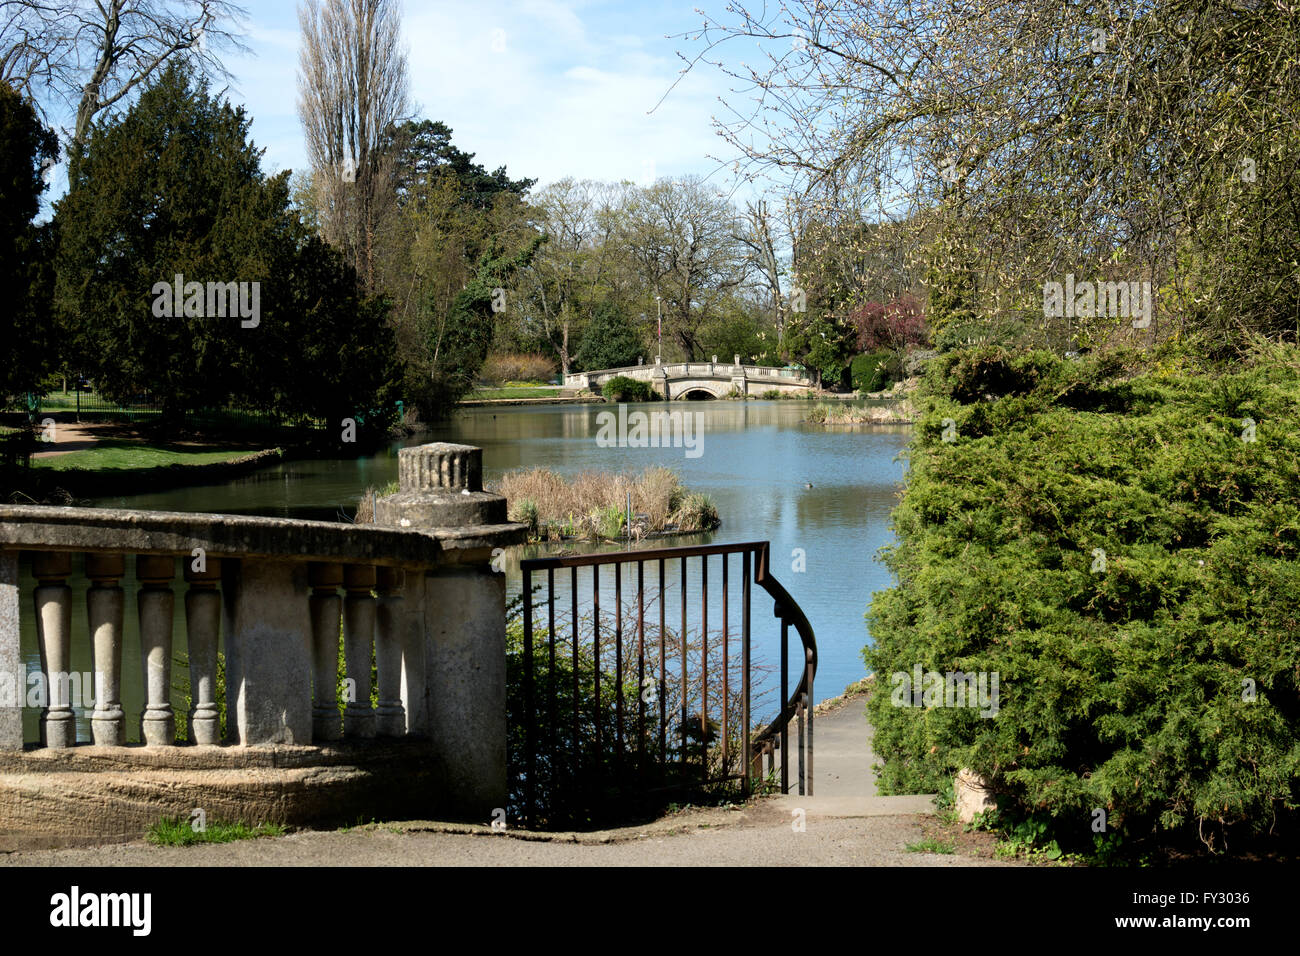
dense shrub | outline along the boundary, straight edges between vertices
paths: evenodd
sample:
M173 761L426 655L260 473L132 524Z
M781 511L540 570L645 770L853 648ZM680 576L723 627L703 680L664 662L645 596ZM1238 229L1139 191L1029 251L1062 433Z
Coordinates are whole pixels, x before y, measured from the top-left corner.
M898 353L889 349L860 354L854 358L851 365L851 378L854 389L864 392L876 392L884 389L902 377L902 363Z
M478 379L485 384L494 385L510 382L533 383L549 383L556 375L557 367L553 360L541 354L507 354L497 353L488 356L483 365Z
M1070 361L1040 351L1016 356L996 348L952 351L930 362L921 389L906 495L892 517L898 541L884 556L898 584L874 596L868 617L874 642L863 654L885 689L900 671L998 673L999 711L989 719L970 707L897 706L893 693L876 694L868 705L885 793L936 791L962 766L989 778L1011 811L1045 822L1064 847L1154 838L1167 843L1198 837L1218 847L1229 832L1285 829L1295 822L1300 776L1300 438L1300 349L1257 343L1252 359L1231 370L1193 369L1170 375L1163 365L1119 355ZM1107 836L1092 833L1097 808L1107 811Z
M659 400L659 395L653 388L650 383L638 380L625 376L615 376L604 383L602 387L602 393L607 401L612 402L645 401Z

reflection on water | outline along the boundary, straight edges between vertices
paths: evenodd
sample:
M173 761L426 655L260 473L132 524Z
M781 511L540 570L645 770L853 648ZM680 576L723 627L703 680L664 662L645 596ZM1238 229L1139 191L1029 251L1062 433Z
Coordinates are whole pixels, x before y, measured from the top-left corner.
M724 524L713 534L654 540L653 545L770 540L773 572L808 615L816 633L820 654L817 697L833 696L865 674L860 652L869 639L863 617L872 591L889 586L888 572L873 559L878 549L892 542L887 520L906 467L899 457L911 430L901 426L845 428L801 424L813 404L804 401L675 403L671 410L701 414L704 431L700 457L687 457L685 448L604 448L596 444L598 406L466 408L431 430L367 458L288 462L224 484L104 499L96 505L158 510L199 511L335 520L349 520L364 489L396 480L399 447L430 441L459 442L483 447L485 480L489 483L508 469L543 466L568 474L585 470L639 470L656 464L674 468L690 490L711 495ZM506 566L512 596L520 587L517 559ZM649 411L664 410L662 403L629 407ZM765 603L755 598L755 613L765 612Z

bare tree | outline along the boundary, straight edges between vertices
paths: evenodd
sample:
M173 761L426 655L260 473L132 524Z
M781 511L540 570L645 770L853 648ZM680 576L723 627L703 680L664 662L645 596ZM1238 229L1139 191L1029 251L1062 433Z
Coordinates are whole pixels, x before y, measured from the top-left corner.
M761 278L761 283L772 312L773 322L777 330L779 346L784 335L785 321L790 305L783 291L782 280L787 272L782 262L783 237L779 234L780 220L771 214L766 200L747 201L743 221L743 228L733 237L747 249L753 268Z
M299 81L299 114L304 128L324 237L341 248L356 268L362 288L371 293L376 287L376 240L395 208L392 159L381 146L386 129L406 117L408 85L407 60L401 38L400 10L395 0L308 0L298 8L302 39Z
M35 103L34 90L53 85L57 77L64 77L71 50L71 37L56 29L59 13L57 5L34 0L0 0L0 79Z
M710 61L719 45L734 40L761 47L767 62L735 68L713 59L752 95L753 103L731 103L718 128L747 168L788 177L816 225L836 237L853 236L855 224L908 223L919 260L906 264L938 278L952 314L1019 315L1043 324L1043 279L1074 271L1105 279L1149 280L1182 306L1169 331L1196 313L1215 315L1223 335L1243 297L1267 304L1261 326L1275 331L1300 326L1287 310L1300 310L1294 264L1300 251L1296 106L1300 98L1300 15L1287 5L1249 0L1166 0L1134 6L1115 3L1054 6L1027 0L790 0L780 4L728 4L727 23L709 19L699 37L708 45L695 59ZM1094 323L1098 336L1130 325L1112 315ZM864 244L892 235L879 230L860 234ZM806 254L801 269L816 268Z
M69 157L75 164L95 117L125 101L171 60L184 57L205 75L228 78L217 51L245 51L237 33L247 11L229 0L0 0L0 77L36 103L46 92L76 111L71 133L66 133Z
M699 332L725 296L742 285L748 277L748 263L743 246L735 237L739 227L734 207L698 177L686 177L679 181L662 180L635 193L629 209L625 239L639 266L645 286L657 289L663 300L666 328L684 349L688 360L695 360L700 350Z
M533 301L544 337L558 351L563 373L568 374L573 355L572 339L584 316L605 296L630 301L638 283L616 241L624 222L629 186L565 178L543 189L533 202L539 214L538 225L549 238L521 277L527 293Z

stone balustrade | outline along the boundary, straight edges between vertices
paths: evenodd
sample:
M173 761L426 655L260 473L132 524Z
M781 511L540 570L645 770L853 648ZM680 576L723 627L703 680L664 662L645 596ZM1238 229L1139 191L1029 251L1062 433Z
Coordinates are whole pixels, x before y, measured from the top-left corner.
M662 395L666 390L676 395L683 393L682 383L714 379L727 382L736 387L742 394L747 392L747 383L754 380L787 391L807 390L816 384L806 373L797 369L747 365L741 363L739 354L730 362L719 362L715 355L709 363L659 363L615 369L596 370L567 374L564 378L564 388L599 390L606 381L619 375L652 383ZM718 389L706 389L717 393Z
M405 743L431 761L445 790L440 804L486 820L505 800L505 584L490 564L494 549L523 542L524 527L505 521L505 500L481 490L481 451L467 446L431 445L401 450L399 494L378 500L374 526L226 515L0 505L0 750L14 753L0 769L0 832L5 832L5 771L22 774L21 760L56 751L102 755L142 749L155 752L151 766L166 754L220 747L223 767L238 765L238 749L359 747L376 738ZM48 690L39 715L39 740L24 740L22 716L29 682L20 642L20 561L30 564L41 684ZM177 591L181 584L191 703L185 740L178 740L172 702L173 624ZM85 640L95 668L89 739L78 740L70 691L72 643ZM128 715L123 706L123 643L128 612L135 615L140 644L142 712ZM72 634L72 579L79 573L86 579L86 634ZM337 697L340 633L345 667L345 704L340 713ZM217 699L218 649L225 649L225 700ZM138 581L133 609L123 585L129 562ZM139 744L127 747L129 720L138 718ZM371 705L372 653L378 701ZM226 740L220 738L220 711L226 711ZM311 756L295 751L298 767Z

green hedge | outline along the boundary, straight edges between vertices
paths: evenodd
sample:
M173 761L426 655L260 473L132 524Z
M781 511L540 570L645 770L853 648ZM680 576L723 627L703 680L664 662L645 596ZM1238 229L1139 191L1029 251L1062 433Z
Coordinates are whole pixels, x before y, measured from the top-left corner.
M601 389L606 400L610 402L649 401L659 400L659 396L650 383L638 380L625 376L615 376L605 382Z
M858 354L851 362L851 380L854 388L863 392L876 392L884 389L901 378L901 362L897 353L888 350Z
M1008 813L1045 822L1061 847L1104 850L1120 841L1171 844L1199 838L1220 848L1226 833L1294 830L1300 782L1300 349L1257 343L1251 356L1227 372L1178 368L1126 354L1070 362L1041 351L1017 355L991 347L954 351L930 362L921 387L905 497L892 516L898 541L884 556L898 584L875 595L867 615L874 644L863 653L881 688L868 705L884 793L941 790L960 766L973 768L1003 793ZM998 713L987 718L971 707L897 706L893 674L922 671L999 674ZM1106 810L1106 834L1092 830L1098 808ZM1244 439L1246 417L1256 421L1253 443Z

